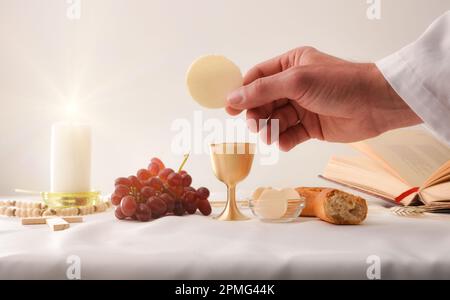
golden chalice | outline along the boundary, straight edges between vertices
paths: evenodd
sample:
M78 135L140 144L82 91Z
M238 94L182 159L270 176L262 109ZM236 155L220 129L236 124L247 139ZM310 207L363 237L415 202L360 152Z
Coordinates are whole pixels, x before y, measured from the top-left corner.
M226 221L248 220L249 218L240 212L236 203L236 185L247 177L251 169L255 151L256 145L249 143L223 143L221 144L214 144L210 145L212 166L216 177L221 181L227 185L227 202L223 211L219 216L215 217L217 220Z

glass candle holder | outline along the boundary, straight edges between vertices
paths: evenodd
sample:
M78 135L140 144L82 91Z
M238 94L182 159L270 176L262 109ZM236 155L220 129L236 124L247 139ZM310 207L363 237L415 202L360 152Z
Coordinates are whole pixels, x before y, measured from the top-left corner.
M71 193L62 193L42 192L41 196L44 202L51 208L59 208L78 207L89 206L97 204L101 199L101 195L99 191L92 191L94 192Z

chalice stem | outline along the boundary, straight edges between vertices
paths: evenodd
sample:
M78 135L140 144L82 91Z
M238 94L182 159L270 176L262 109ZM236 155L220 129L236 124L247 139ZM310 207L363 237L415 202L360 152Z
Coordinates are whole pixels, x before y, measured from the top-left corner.
M227 186L227 204L225 208L225 210L237 211L238 210L236 200L236 185L229 185L231 186Z
M227 221L231 221L248 220L249 218L240 212L240 211L237 206L236 199L236 185L227 185L227 203L224 210L223 211L217 218L218 220Z

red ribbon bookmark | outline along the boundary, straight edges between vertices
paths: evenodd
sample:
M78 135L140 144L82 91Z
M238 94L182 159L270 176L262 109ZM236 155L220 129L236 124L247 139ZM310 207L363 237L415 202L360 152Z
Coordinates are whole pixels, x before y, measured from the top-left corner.
M419 187L415 187L411 189L406 191L397 197L395 199L396 202L399 203L407 197L412 194L415 193L419 192L420 188Z

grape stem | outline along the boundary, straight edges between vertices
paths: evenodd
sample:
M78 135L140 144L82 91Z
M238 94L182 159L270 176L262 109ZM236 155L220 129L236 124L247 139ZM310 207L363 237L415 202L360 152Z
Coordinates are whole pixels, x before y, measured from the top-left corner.
M184 166L186 163L190 155L190 153L188 153L184 155L184 158L178 170L178 173L182 171Z

